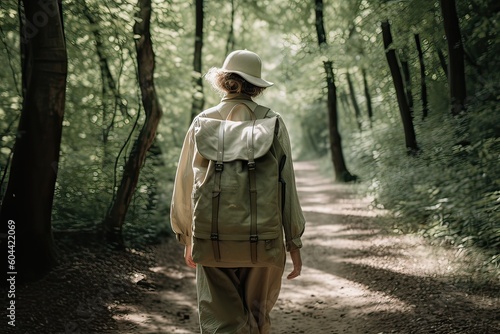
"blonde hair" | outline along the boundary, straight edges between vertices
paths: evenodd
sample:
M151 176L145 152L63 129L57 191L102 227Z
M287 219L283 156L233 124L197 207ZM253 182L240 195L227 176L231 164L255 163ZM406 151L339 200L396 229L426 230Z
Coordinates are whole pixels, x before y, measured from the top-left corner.
M229 72L226 72L216 67L212 67L204 76L207 81L212 85L212 87L222 95L234 93L245 94L250 96L255 97L261 94L265 89L265 87L259 87L252 84L247 81L237 74Z

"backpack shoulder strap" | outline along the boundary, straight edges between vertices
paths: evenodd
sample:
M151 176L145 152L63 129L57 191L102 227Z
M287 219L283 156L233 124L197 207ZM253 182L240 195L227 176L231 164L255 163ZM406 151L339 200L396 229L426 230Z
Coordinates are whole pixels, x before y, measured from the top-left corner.
M257 117L257 119L262 118L269 118L276 117L280 118L281 117L280 114L265 106L259 105L257 105L254 111Z
M257 119L261 119L268 118L276 117L275 135L278 135L280 127L280 123L278 121L278 117L279 119L280 115L269 108L261 105L257 105L254 111L255 114Z
M266 117L270 111L270 108L261 105L257 105L255 109L254 108L254 112L255 114L257 119L261 119L266 118Z

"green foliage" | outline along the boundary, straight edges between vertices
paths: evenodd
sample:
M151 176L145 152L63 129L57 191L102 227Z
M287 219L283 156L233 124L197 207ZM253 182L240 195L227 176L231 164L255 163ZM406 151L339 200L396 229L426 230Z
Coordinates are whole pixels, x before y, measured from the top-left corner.
M2 2L0 5L0 57L4 66L0 67L0 148L0 168L3 175L10 153L15 141L15 135L21 108L22 100L20 66L20 61L18 47L20 39L19 34L14 31L18 28L17 13L17 9L14 2ZM7 184L3 184L0 193L1 195L5 189Z
M493 0L457 1L465 49L469 99L467 114L455 120L450 116L447 78L437 53L447 54L438 0L414 0L396 1L368 0L350 1L326 0L324 10L328 47L319 48L314 27L314 1L235 1L234 35L236 48L255 50L264 60L263 76L276 84L258 100L282 114L290 132L295 156L304 159L328 157L327 117L323 61L333 61L339 113L339 126L349 169L370 185L378 205L390 210L398 218L396 228L403 231L416 231L461 247L479 247L489 252L491 261L499 263L500 231L500 172L497 166L500 155L499 67L498 10ZM66 110L53 215L55 229L95 229L99 227L119 182L124 164L144 119L137 79L133 26L137 10L133 1L71 1L63 3L69 62ZM192 57L194 46L194 4L185 0L153 1L152 37L156 63L155 83L164 112L155 143L143 168L125 226L125 235L130 242L153 241L167 231L170 196L179 152L190 118L192 91ZM18 13L14 1L0 2L0 58L5 66L0 67L0 166L3 172L15 139L17 122L22 102L19 50ZM379 22L390 19L394 40L393 47L408 61L415 104L414 119L417 141L423 151L417 156L406 156L403 132L392 81L385 58ZM203 58L203 73L213 66L220 66L225 56L231 21L231 2L206 1ZM422 119L419 65L413 36L420 34L426 67L430 117ZM362 114L360 132L348 94L346 72L351 75ZM362 71L366 71L374 113L372 121L367 118ZM204 91L207 106L216 104L220 97L207 87ZM103 60L107 63L109 74L103 68Z
M369 179L378 206L388 209L396 217L395 228L405 232L418 232L437 240L441 240L465 249L479 248L489 256L489 263L500 264L500 216L500 172L498 165L500 155L498 91L499 74L497 69L500 61L495 53L500 44L478 27L493 24L489 15L473 18L466 10L462 14L463 35L466 47L473 48L483 44L490 45L474 57L470 54L467 62L469 101L467 113L456 120L449 115L449 102L446 79L436 56L436 49L444 47L436 43L438 26L426 28L425 20L413 27L424 33L425 57L428 72L427 83L430 102L430 116L423 121L419 116L414 119L417 135L417 140L422 151L418 156L405 156L402 147L403 140L398 118L394 123L392 107L387 99L392 94L379 86L384 100L376 109L378 119L368 133L358 134L350 133L347 138L355 148L348 149L350 160L361 172L362 178ZM408 48L412 32L399 25L399 20L412 20L403 10L393 23L398 37L395 42L399 48ZM415 89L419 83L420 78L414 74L413 85L417 103L420 91ZM415 58L409 58L413 73L417 72L418 64ZM412 1L392 5L411 7ZM415 116L420 115L420 106L416 105ZM412 11L417 17L420 11ZM480 2L469 2L479 6ZM388 10L387 15L395 14Z
M432 116L427 124L420 125L425 129L426 136L421 136L420 144L423 149L419 157L399 156L388 150L383 151L374 158L378 171L374 177L374 190L378 195L378 202L391 211L400 219L398 227L404 230L418 231L432 237L442 238L459 247L477 246L490 251L493 257L500 244L499 215L499 199L500 173L497 167L500 150L500 138L487 138L470 144L460 133L466 127L472 132L478 130L463 124L488 115L492 120L499 121L498 111L483 110L481 112L467 116L460 120L454 120L447 117ZM431 125L440 123L439 127Z

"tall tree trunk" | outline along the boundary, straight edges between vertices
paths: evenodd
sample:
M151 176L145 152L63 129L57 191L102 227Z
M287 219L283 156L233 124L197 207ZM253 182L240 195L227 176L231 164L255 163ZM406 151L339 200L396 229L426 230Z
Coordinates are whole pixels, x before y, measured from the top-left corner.
M445 56L440 48L437 48L438 57L440 62L440 64L446 77L448 78L448 67Z
M334 78L333 69L333 65L330 60L324 61L324 69L326 74L327 92L327 98L329 121L329 134L331 157L335 172L335 181L346 182L357 180L357 176L350 174L346 166L341 143L341 137L338 128L338 121L337 98L336 88ZM320 48L328 46L327 45L326 35L324 27L323 10L324 6L322 0L315 0L315 25L317 33L318 41Z
M2 231L8 238L8 249L2 254L11 255L15 262L9 263L7 272L17 273L19 281L37 279L50 270L57 261L56 252L52 234L51 215L59 157L65 102L65 95L67 71L67 54L63 26L61 3L56 0L45 1L20 1L22 28L21 33L23 103L10 171L10 177L0 212Z
M124 243L122 233L122 229L126 214L132 198L139 178L140 170L144 164L147 152L150 148L156 135L156 130L162 114L161 107L155 90L154 79L155 57L152 45L150 30L150 22L152 9L151 4L151 0L139 0L138 5L139 11L137 15L141 19L136 21L133 28L134 34L141 37L135 39L135 43L137 54L139 83L141 91L142 101L146 116L144 123L136 141L125 165L120 185L117 192L116 196L112 202L103 223L106 241L112 246L118 249L124 248Z
M231 0L231 16L230 29L228 33L228 36L226 44L226 53L224 54L228 55L234 48L235 44L234 27L235 7L234 0Z
M203 110L205 101L204 96L203 90L202 69L202 58L203 36L204 8L204 0L196 0L196 18L195 39L194 52L193 67L194 75L193 79L194 83L194 91L192 101L191 120L195 118L197 114L198 114Z
M381 23L384 46L386 55L396 92L397 99L404 130L406 147L409 154L416 153L419 149L417 145L411 112L407 102L403 79L398 63L396 52L392 46L392 38L389 21L385 21Z
M441 8L444 24L444 28L448 44L449 72L448 78L451 102L451 111L452 115L457 115L466 110L466 91L465 74L464 53L460 29L455 0L440 0Z
M348 100L347 93L343 92L341 92L336 95L338 95L338 99L340 102L344 110L344 114L348 116L349 123L351 123L351 119L350 117L351 113L350 109L350 105Z
M403 74L406 97L409 109L410 109L410 112L413 116L413 108L414 104L413 99L411 84L411 80L410 71L409 65L405 55L404 54L405 59L401 62L401 66Z
M366 71L363 67L362 72L364 87L364 92L367 106L367 110L370 123L370 127L372 127L373 117L373 108L372 104L371 97L368 84Z
M353 106L355 111L355 117L358 127L359 131L363 131L362 130L361 111L355 95L354 87L349 71L347 71L346 74L349 89L349 93L351 100Z
M428 115L428 99L427 95L426 76L426 71L421 43L419 34L414 34L414 37L418 54L419 61L420 67L420 82L421 90L422 112L422 119L425 119Z

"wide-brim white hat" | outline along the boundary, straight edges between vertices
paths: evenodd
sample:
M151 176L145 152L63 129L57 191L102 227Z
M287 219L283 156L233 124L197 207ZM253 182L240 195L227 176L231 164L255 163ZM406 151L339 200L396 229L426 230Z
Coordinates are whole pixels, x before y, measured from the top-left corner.
M230 73L234 73L240 75L244 79L250 83L258 87L269 87L273 85L273 83L263 79L261 76L262 62L260 57L256 53L246 50L237 50L230 53L226 58L221 69L222 71Z

